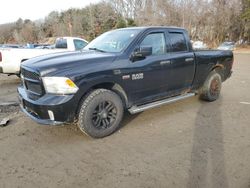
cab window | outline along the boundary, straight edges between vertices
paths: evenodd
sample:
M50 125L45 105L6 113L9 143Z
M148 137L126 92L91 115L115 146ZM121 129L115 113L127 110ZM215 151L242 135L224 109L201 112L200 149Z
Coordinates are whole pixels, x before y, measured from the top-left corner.
M80 50L84 48L87 44L87 42L81 40L75 39L73 40L74 44L76 50Z
M164 33L150 33L152 34L148 34L141 43L140 45L141 47L143 46L152 47L152 55L161 55L166 53L166 46L165 37Z
M187 47L186 41L183 33L175 32L171 32L170 34L169 32L170 42L171 40L172 51L175 52L180 52L187 51L188 48Z
M55 48L66 49L67 49L67 39L61 38L60 38L56 40Z

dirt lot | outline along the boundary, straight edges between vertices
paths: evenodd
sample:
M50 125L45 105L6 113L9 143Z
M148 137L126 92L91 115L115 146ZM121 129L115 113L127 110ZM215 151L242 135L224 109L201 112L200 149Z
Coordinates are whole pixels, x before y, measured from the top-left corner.
M115 187L119 188L138 187L202 187L217 187L250 188L250 54L235 54L234 75L224 83L220 99L212 103L203 102L195 97L173 104L147 111L135 116L126 115L123 128L118 132L104 139L92 139L84 135L74 126L51 127L38 125L25 116L14 107L10 110L1 109L0 118L7 116L12 118L8 126L0 128L0 187L101 187ZM9 77L0 75L0 103L16 100L16 86L19 80L14 77Z

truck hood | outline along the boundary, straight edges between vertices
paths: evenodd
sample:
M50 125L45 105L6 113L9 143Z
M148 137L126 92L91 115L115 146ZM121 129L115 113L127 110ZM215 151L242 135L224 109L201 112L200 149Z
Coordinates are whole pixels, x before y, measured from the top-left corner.
M93 71L98 69L103 70L108 68L115 59L116 55L111 53L104 53L93 51L79 51L75 52L67 52L57 53L46 55L41 56L30 59L22 63L22 67L30 69L39 72L41 76L70 76L71 74L76 75L82 74Z

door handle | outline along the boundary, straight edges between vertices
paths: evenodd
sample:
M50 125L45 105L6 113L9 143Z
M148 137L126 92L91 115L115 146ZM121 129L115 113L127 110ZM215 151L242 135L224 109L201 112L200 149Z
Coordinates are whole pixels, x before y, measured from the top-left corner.
M187 58L186 57L185 62L191 62L195 59L193 58Z
M165 60L167 61L162 61L161 60L160 65L164 65L171 64L171 61L169 60Z

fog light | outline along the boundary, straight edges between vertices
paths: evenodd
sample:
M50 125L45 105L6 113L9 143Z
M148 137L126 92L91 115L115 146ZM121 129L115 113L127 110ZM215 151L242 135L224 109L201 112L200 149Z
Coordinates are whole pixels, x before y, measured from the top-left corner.
M48 115L49 113L50 120L54 121L55 119L54 120L54 115L52 111L48 110Z

